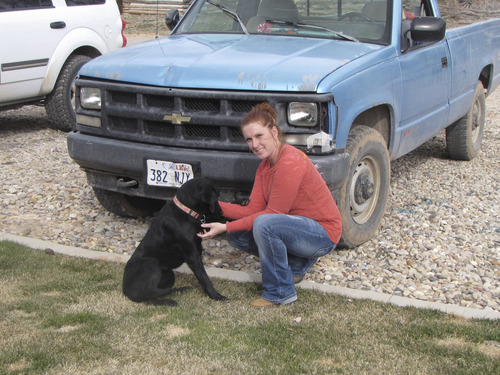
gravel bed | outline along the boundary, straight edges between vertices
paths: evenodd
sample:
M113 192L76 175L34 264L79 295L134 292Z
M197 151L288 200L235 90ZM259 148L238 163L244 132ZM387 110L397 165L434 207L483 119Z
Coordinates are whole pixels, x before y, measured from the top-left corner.
M500 88L487 101L487 116L482 153L471 162L459 162L446 159L444 132L411 153L393 162L390 200L380 231L372 240L356 249L337 251L321 259L306 276L307 280L323 283L475 308L500 310L500 250L499 199L500 92ZM86 182L84 174L67 154L66 134L52 129L43 108L31 106L22 109L0 112L0 176L3 182L0 197L0 231L56 242L60 244L116 253L132 253L151 223L152 218L127 219L110 214L100 206ZM233 248L222 238L205 241L204 261L206 265L249 272L260 272L260 265L257 259Z

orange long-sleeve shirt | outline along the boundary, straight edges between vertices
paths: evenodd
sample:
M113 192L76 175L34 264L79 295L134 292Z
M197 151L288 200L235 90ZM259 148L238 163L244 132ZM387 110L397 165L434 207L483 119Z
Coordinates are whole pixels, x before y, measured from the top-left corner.
M252 230L254 219L260 215L273 213L294 215L307 217L316 220L326 231L333 242L338 243L340 239L342 228L340 212L325 182L308 157L301 151L290 145L285 145L275 166L271 167L269 161L263 160L260 164L256 174L248 206L242 206L235 204L220 202L224 216L235 221L227 222L227 232Z

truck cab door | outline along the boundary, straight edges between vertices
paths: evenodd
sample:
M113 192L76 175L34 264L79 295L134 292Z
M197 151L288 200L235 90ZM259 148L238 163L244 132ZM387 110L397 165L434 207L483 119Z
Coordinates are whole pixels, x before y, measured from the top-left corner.
M399 105L400 121L399 128L400 146L396 156L400 156L416 148L430 138L430 136L438 134L443 128L449 111L449 101L451 86L451 69L449 65L450 57L448 45L444 35L445 23L441 18L427 17L421 18L414 16L409 19L402 19L401 53L399 60L401 75L401 84ZM422 27L421 30L429 29L434 23L442 34L433 41L412 41L410 32L416 34L419 22Z

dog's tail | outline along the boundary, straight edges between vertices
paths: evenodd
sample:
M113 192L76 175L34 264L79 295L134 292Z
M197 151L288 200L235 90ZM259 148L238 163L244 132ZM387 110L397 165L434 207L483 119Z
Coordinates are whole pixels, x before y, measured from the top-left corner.
M178 304L175 300L169 299L154 298L143 302L148 305L159 306L171 306L173 307L178 305Z

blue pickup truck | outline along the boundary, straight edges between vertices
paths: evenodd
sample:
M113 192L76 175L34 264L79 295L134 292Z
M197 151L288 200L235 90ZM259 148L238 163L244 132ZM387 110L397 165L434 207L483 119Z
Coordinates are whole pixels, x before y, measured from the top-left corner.
M76 130L68 135L69 155L83 168L99 202L112 213L129 216L145 215L159 208L159 201L172 197L179 186L188 179L201 176L211 178L229 200L243 197L251 188L255 171L260 160L249 151L239 129L240 120L257 103L268 101L276 110L287 142L305 151L323 176L338 204L343 220L342 245L354 247L370 239L380 226L390 189L390 161L411 151L445 129L449 157L469 161L480 151L485 121L485 97L500 84L500 19L447 30L436 0L196 0L181 18L175 10L167 12L166 21L172 31L170 35L107 54L84 65L77 81Z

